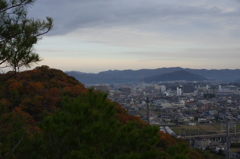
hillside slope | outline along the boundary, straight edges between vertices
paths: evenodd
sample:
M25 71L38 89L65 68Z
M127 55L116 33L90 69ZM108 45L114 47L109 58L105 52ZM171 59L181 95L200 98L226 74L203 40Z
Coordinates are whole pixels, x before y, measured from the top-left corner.
M67 74L60 70L50 68L47 66L42 66L40 67L36 67L35 69L18 73L12 78L5 81L1 81L0 86L0 105L2 102L5 106L7 112L10 112L16 109L21 111L27 114L30 118L31 124L35 124L41 120L47 114L52 114L56 110L62 107L61 104L61 97L66 95L74 98L80 96L85 92L89 92L87 88L73 77ZM141 121L139 117L128 115L127 111L121 107L118 103L115 103L116 110L119 115L118 116L123 118L119 118L120 121L125 122L129 120L134 120L138 121L144 125L144 122Z
M186 157L184 158L195 159L202 158L201 154L193 150L182 140L176 139L165 133L159 132L158 126L150 126L138 117L131 115L117 103L111 102L104 93L86 89L83 84L60 70L52 69L47 66L41 66L29 71L20 72L13 78L6 81L1 81L0 86L0 135L0 158L34 158L38 159L43 158L105 158L137 158L141 159ZM175 149L174 153L170 152Z
M0 102L7 103L7 111L11 111L17 108L18 109L30 115L34 122L41 119L45 113L53 113L55 109L60 108L60 99L61 95L77 96L84 92L88 91L87 90L82 83L78 82L75 78L67 75L67 74L60 70L55 69L51 69L47 66L41 66L43 67L38 67L33 70L18 73L12 78L6 81L1 81L1 88L0 95L1 99Z

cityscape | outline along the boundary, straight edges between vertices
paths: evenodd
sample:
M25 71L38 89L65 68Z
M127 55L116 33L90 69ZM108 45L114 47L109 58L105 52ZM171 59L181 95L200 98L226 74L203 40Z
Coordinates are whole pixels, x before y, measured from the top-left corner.
M60 0L56 1L42 0L0 0L0 120L0 159L40 159L44 158L59 159L187 159L240 159L240 80L239 55L240 25L239 21L240 1L235 0L201 1L186 0L182 1L175 0L165 1L148 0L132 1L125 0L97 1L68 1Z
M211 149L216 152L221 151L228 151L232 158L239 158L239 153L240 129L240 82L234 82L204 81L203 82L195 81L174 81L147 83L146 84L142 78L142 81L137 83L117 84L103 84L87 85L87 87L93 87L97 90L100 90L108 93L108 98L113 101L117 102L131 114L137 116L152 125L158 125L160 130L166 132L175 137L184 139L189 142L191 146L201 149ZM227 140L231 141L231 145L238 145L236 152L233 152L227 148Z

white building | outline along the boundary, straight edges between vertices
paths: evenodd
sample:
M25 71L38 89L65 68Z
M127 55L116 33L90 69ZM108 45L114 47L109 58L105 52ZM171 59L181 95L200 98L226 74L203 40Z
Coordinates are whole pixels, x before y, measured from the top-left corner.
M206 85L206 89L207 91L210 87L211 86Z
M165 85L161 85L160 88L161 92L166 92L166 86Z
M182 94L182 89L178 87L177 88L177 96L181 96Z
M192 122L190 122L189 121L188 126L196 126L196 123Z
M204 150L210 145L211 141L210 139L196 138L194 140L194 147Z
M223 91L221 85L219 85L218 92L222 92Z

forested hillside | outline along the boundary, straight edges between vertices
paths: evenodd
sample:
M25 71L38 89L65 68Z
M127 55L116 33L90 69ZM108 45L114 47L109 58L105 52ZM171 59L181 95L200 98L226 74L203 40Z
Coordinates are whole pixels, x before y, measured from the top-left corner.
M18 73L12 78L5 81L1 81L0 102L1 113L0 114L0 158L18 158L31 159L50 158L48 159L61 158L85 158L107 158L111 159L116 158L143 159L162 158L188 158L192 159L203 158L203 155L196 151L191 149L185 141L171 137L170 135L160 132L158 127L154 126L150 126L138 117L130 115L118 104L107 99L107 94L86 89L83 84L79 83L76 79L64 73L60 70L52 69L47 66L42 66L29 71Z

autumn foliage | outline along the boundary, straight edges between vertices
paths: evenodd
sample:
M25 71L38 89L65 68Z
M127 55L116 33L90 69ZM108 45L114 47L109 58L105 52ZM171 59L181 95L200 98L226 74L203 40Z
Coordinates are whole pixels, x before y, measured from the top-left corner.
M158 144L159 147L163 149L163 150L169 146L172 146L178 143L176 139L169 135L169 134L162 131L159 131L158 133L160 136L160 140Z
M140 126L146 126L147 124L147 123L143 121L140 117L129 114L128 114L127 110L126 110L123 108L117 103L115 103L115 105L116 115L120 122L124 124L125 124L130 121L136 121L139 125Z
M1 137L0 146L0 158L13 158L19 155L23 156L25 152L33 151L30 157L27 152L25 157L32 158L39 158L34 155L36 155L40 157L47 151L43 145L47 143L43 133L46 137L52 133L53 137L57 144L63 139L54 137L59 134L60 130L63 131L61 126L58 131L50 126L44 130L44 123L41 129L38 123L42 123L46 117L56 116L56 112L61 112L58 118L66 123L65 127L68 127L70 119L75 118L72 122L80 121L85 121L85 117L81 120L79 116L73 111L69 119L61 119L61 113L66 114L62 99L66 97L72 101L82 96L80 104L82 107L82 112L77 111L81 115L86 116L92 123L92 127L98 131L89 131L90 126L87 125L91 122L85 123L85 130L81 124L78 126L83 130L82 134L91 138L91 146L86 149L100 153L100 147L103 151L103 145L114 144L114 151L111 152L114 157L114 152L125 152L129 158L143 158L140 154L141 149L146 156L158 156L162 159L167 158L173 158L177 156L170 151L179 151L183 152L181 155L191 159L192 154L202 157L198 152L190 150L189 146L184 141L174 138L168 134L157 130L158 128L150 126L139 117L133 115L129 115L128 112L117 103L113 102L106 98L102 101L97 97L102 94L99 92L92 93L96 98L88 101L84 95L92 92L84 87L85 86L74 78L61 71L62 70L52 69L47 66L42 66L31 70L18 73L12 78L5 81L1 81L0 86L0 133ZM107 116L105 121L101 122L94 119L104 119L107 114L100 114L104 117L95 114L99 113L98 106L94 103L91 105L91 100L101 102L105 112L110 113L104 109L113 106L114 110L112 112L113 116L110 119L114 121L115 129L110 123L108 130L105 130L106 126L100 127L99 123L106 125L110 121ZM76 130L76 132L71 132L79 122L71 125L71 130L65 130L74 134L64 133L68 137L77 136L81 133ZM72 144L73 149L70 156L78 156L84 154L82 151L74 151L75 139ZM108 143L107 140L115 135L112 142ZM99 139L99 149L95 144ZM52 118L52 122L56 122L56 118ZM65 141L70 143L67 137ZM123 157L125 154L117 154ZM89 105L94 108L85 107ZM62 117L68 117L68 112L66 115ZM50 123L45 122L45 126ZM91 153L85 153L91 156ZM99 138L94 135L98 134ZM104 151L108 150L107 146ZM56 128L59 124L55 124ZM84 133L88 131L92 133ZM106 139L102 139L103 135ZM41 154L33 154L36 152ZM113 132L110 133L111 128Z
M2 81L0 93L1 97L0 102L4 104L8 113L14 110L18 110L23 112L27 115L35 122L41 120L44 114L51 114L57 109L61 107L60 100L61 96L64 95L78 96L82 93L87 91L83 84L79 82L74 78L69 76L65 73L60 70L51 69L47 66L43 66L33 69L35 70L26 71L18 73L12 78L6 81Z

